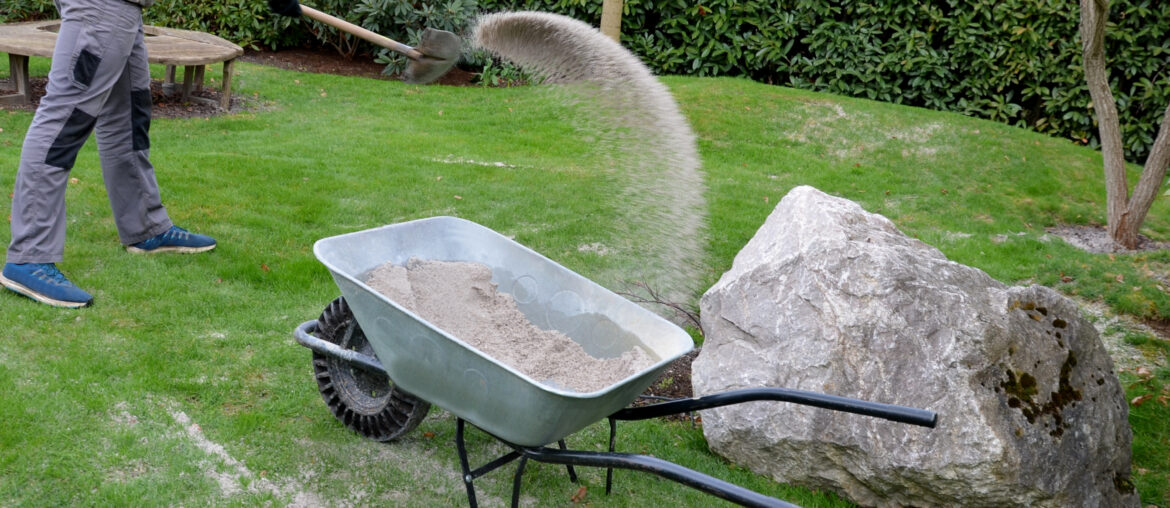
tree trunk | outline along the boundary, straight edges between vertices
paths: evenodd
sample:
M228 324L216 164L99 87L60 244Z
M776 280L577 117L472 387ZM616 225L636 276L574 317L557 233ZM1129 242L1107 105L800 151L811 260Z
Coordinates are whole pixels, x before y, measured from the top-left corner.
M621 17L623 6L623 0L603 0L602 15L600 26L600 30L603 34L620 43L620 33Z
M1127 239L1125 231L1129 229L1126 218L1127 213L1128 187L1124 155L1117 110L1108 80L1104 49L1105 31L1108 13L1108 0L1081 0L1081 22L1080 29L1082 40L1084 73L1097 119L1103 159L1106 190L1108 231L1113 240L1128 249L1136 247L1136 234Z
M1126 249L1136 249L1138 241L1138 231L1155 199L1170 165L1170 105L1168 107L1138 183L1130 200L1119 120L1115 102L1110 87L1105 59L1104 44L1109 5L1108 0L1081 0L1081 17L1080 32L1083 44L1083 67L1098 125L1104 164L1107 205L1108 232L1115 242Z
M1168 106L1140 178L1130 199L1127 211L1127 218L1132 224L1132 234L1136 245L1138 229L1143 222L1149 210L1158 196L1158 192L1165 178L1170 162L1170 106Z

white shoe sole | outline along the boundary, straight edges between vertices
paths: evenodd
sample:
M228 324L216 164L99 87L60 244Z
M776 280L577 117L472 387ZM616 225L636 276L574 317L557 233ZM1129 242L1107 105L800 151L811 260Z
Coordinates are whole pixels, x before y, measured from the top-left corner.
M127 251L134 254L150 254L164 252L187 253L196 253L209 251L215 248L217 244L203 247L191 247L169 246L161 247L151 250L146 250L131 246L126 246Z

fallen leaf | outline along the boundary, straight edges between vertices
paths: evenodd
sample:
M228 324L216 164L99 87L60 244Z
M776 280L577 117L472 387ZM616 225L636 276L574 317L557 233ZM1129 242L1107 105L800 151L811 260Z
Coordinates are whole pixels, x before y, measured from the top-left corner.
M81 181L79 179L75 177L72 177L69 179L69 183L72 184L77 184Z
M462 196L458 195L454 195L454 199L458 200L462 200L463 198Z
M270 272L270 268L265 264L262 263L260 267L261 267L262 271L266 272Z
M1153 374L1147 367L1143 366L1139 366L1135 372L1139 377L1146 379L1150 378Z
M434 437L436 435L432 432L424 432L423 435L425 438L429 439Z
M1147 394L1133 398L1129 403L1133 406L1138 406L1150 399L1153 398L1153 394Z
M1119 274L1115 277L1115 280L1120 283L1124 282L1124 278L1123 275Z
M576 504L581 502L585 499L587 492L586 486L581 486L577 491L571 498L571 501Z
M1069 283L1075 280L1072 276L1065 275L1062 273L1060 278L1061 282L1068 283Z

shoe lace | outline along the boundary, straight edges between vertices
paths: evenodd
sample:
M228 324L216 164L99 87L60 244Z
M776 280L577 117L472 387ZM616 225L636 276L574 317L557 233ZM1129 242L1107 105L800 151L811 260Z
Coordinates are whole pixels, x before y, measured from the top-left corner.
M174 225L161 235L165 238L184 238L189 236L189 232L183 228Z
M38 267L42 274L41 278L52 282L59 285L69 284L69 282L63 273L52 263L42 264Z

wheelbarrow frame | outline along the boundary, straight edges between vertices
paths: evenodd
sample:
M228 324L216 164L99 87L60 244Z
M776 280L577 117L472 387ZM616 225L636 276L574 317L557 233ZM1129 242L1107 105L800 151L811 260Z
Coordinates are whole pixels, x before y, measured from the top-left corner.
M615 452L616 422L642 420L755 401L780 401L880 418L896 422L931 428L936 427L938 416L933 411L786 388L766 387L742 389L690 399L680 399L643 406L624 408L608 416L610 431L608 452L568 450L563 438L557 441L558 447L518 445L487 433L514 450L477 468L471 467L464 440L466 420L457 416L456 444L470 507L478 507L474 480L514 461L519 460L513 483L512 506L518 507L521 481L528 460L567 466L571 481L577 482L574 466L606 468L606 494L611 493L613 469L626 469L650 473L743 506L758 507L788 507L797 506L653 456ZM294 332L296 341L316 353L340 360L368 373L390 377L377 358L344 348L315 336L317 320L303 322Z

